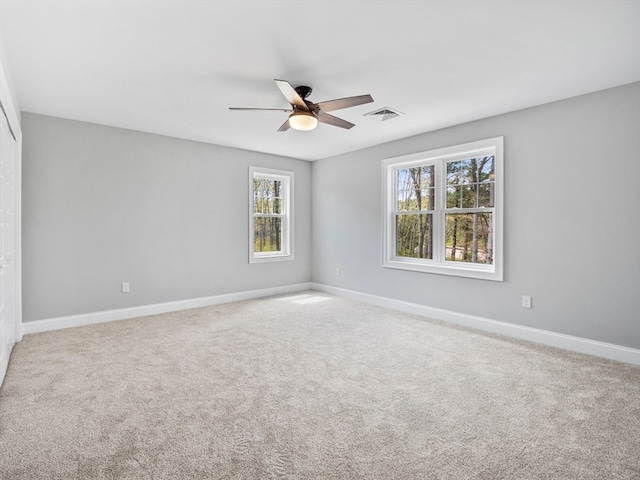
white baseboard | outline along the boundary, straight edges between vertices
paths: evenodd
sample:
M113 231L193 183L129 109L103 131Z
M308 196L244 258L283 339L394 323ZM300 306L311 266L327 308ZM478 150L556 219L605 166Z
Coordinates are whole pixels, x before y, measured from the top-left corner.
M392 299L387 297L383 297L316 283L311 283L312 289L379 306L418 315L453 324L507 336L536 343L609 359L640 366L640 350L626 347L548 331L506 323L489 319Z
M316 283L310 282L299 284L256 290L143 306L62 317L22 323L22 335L101 323L195 308L311 289L328 293L375 305L475 329L508 336L532 342L636 365L640 365L640 350L539 329L531 328L471 315L426 306Z
M143 306L112 310L26 322L22 323L22 335L68 328L83 326L144 316L171 312L201 307L245 300L311 289L311 283L302 283L291 285L212 296Z

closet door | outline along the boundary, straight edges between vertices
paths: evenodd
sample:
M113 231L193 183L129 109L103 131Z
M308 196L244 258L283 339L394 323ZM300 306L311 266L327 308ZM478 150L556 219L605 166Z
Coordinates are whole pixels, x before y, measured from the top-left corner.
M0 109L0 366L6 366L8 362L8 357L16 340L15 309L16 302L15 295L16 291L15 224L15 210L16 202L15 195L16 161L15 156L16 143L3 111Z

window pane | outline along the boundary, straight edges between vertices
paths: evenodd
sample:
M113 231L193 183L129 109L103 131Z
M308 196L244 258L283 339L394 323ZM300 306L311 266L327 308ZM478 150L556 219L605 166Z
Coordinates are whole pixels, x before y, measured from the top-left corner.
M494 206L494 187L495 175L494 156L486 156L477 158L461 160L459 161L447 162L447 208L467 208L490 207Z
M447 186L447 208L473 208L479 206L476 204L477 196L477 192L478 184L463 184L465 185Z
M282 219L279 217L254 217L254 252L277 252L282 250L281 241L282 243Z
M460 184L469 183L469 171L471 167L471 162L470 158L465 160L455 161L447 163L447 184L455 185Z
M489 181L493 182L495 180L495 176L494 155L488 156L477 159L480 163L480 168L479 181L482 182Z
M425 258L432 259L433 229L432 214L400 214L396 216L396 255L400 257Z
M396 179L397 185L398 199L397 210L402 211L433 210L435 201L434 172L434 165L424 165L416 167L398 169Z
M493 264L493 213L472 213L468 214L446 214L446 249L445 258L449 261L457 261L470 263L487 264Z
M256 178L258 179L254 179L254 213L273 214L278 214L282 213L282 181L270 179Z
M478 207L494 207L494 182L486 182L478 185Z

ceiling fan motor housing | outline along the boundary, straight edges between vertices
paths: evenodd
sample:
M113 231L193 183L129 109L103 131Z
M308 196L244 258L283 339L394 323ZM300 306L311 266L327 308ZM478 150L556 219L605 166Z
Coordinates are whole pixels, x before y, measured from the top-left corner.
M312 92L312 88L307 86L299 86L294 89L302 99L306 99L311 93Z

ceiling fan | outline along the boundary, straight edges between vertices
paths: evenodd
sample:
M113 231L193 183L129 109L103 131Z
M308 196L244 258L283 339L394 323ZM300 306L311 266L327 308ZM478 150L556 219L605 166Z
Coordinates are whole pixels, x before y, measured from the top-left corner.
M319 122L338 127L348 129L352 128L355 124L326 113L333 111L373 102L371 95L361 95L315 103L306 99L312 91L312 87L304 86L292 87L288 81L275 79L276 84L291 105L291 109L257 108L229 107L230 110L259 110L292 112L288 119L277 131L281 132L291 128L302 131L309 131L314 129Z

